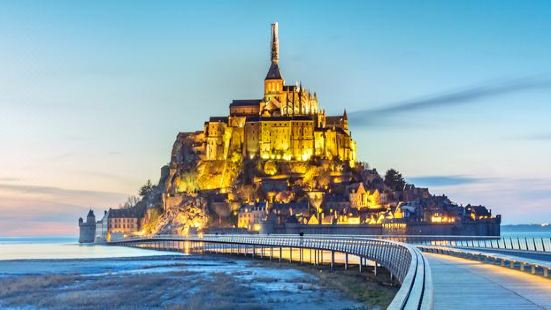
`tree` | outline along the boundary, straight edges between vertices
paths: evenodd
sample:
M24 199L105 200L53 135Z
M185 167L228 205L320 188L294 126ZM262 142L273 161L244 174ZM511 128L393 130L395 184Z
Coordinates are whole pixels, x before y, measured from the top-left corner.
M393 169L389 169L386 173L384 179L384 183L393 190L396 191L400 191L404 189L406 183L404 179L400 173L397 170Z
M140 188L139 193L140 196L143 197L150 193L152 191L153 187L153 186L150 180L148 179L144 185Z
M118 206L121 208L123 208L125 209L134 207L139 201L140 203L140 198L136 196L129 196L124 204Z

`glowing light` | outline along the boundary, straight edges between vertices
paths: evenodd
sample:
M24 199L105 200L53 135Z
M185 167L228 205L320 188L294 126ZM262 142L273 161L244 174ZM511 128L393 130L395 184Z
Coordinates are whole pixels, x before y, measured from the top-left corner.
M434 223L454 223L455 221L455 217L441 216L439 214L435 214L431 216L431 222Z

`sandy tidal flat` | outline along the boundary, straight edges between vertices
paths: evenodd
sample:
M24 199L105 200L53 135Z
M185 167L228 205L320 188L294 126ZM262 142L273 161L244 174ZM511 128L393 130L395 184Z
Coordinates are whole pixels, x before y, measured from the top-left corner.
M260 266L252 261L196 256L159 256L157 257L57 260L14 260L0 261L0 307L18 308L81 309L110 309L114 308L149 309L233 309L237 308L252 309L363 309L366 304L347 298L343 292L333 288L322 286L318 277L311 273L291 268Z

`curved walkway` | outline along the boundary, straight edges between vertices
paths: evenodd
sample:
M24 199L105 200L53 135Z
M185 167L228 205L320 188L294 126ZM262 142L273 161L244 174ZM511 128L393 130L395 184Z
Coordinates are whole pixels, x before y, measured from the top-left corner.
M483 309L551 309L551 281L547 279L518 271L474 261L440 254L423 253L428 259L431 267L434 293L434 309L466 309L470 308Z
M282 259L283 249L289 249L289 261L297 261L292 259L292 253L299 248L299 261L303 263L303 249L318 251L331 251L331 268L333 268L335 252L345 253L345 268L348 268L348 255L351 254L360 258L359 270L366 260L371 260L384 267L400 282L401 286L388 309L432 309L432 284L430 266L419 249L407 244L388 240L334 236L262 235L212 235L190 236L166 235L157 235L148 237L132 238L108 242L112 245L127 246L190 252L240 254L265 257L265 250L268 249L270 261L274 252L279 253L279 260Z

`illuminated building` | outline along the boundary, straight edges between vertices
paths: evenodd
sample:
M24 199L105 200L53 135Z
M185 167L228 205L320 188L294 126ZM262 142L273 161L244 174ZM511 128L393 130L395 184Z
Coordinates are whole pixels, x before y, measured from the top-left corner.
M367 191L362 181L358 183L349 186L349 192L348 194L350 202L351 207L358 209L365 209L363 208L372 209L382 209L381 200L381 195L378 189L368 190Z
M262 99L243 100L234 100L230 105L230 116L218 117L212 117L206 122L202 133L193 133L194 136L204 135L201 139L204 145L203 160L225 160L230 159L234 156L243 156L243 158L254 158L301 161L306 161L315 156L319 158L336 159L349 162L352 166L356 159L356 146L349 131L346 111L341 116L326 116L325 111L319 108L317 95L304 88L301 84L286 85L279 67L279 50L278 23L273 23L272 30L271 64L264 81L264 91Z
M252 231L260 231L260 225L266 216L266 203L258 203L255 205L245 205L240 208L238 215L238 223L237 227L246 229Z

